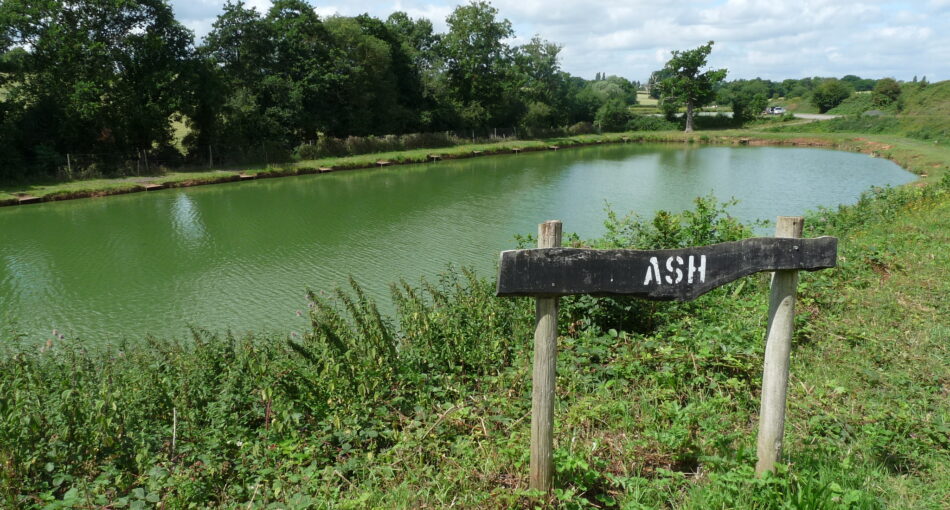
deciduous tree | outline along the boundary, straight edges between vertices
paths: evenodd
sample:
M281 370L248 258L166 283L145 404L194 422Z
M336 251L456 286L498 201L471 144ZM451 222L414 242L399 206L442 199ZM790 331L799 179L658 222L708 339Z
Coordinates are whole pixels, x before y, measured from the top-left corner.
M853 91L847 83L834 78L830 78L823 81L816 87L812 94L812 103L818 108L820 113L824 113L840 104L851 95Z
M673 104L686 105L686 123L685 132L692 132L694 127L693 121L694 109L709 103L715 96L715 86L723 80L727 73L727 69L704 70L707 64L707 60L712 48L713 41L692 50L678 51L673 51L673 55L663 69L670 76L658 83L662 101L667 104Z

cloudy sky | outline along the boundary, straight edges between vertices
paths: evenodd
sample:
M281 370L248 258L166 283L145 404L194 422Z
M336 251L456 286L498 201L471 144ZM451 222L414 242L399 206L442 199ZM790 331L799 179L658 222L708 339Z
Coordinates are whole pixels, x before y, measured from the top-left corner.
M692 48L712 39L716 42L709 64L729 68L729 79L761 77L775 80L813 76L840 76L851 74L874 78L889 76L906 81L921 75L932 81L950 79L950 0L692 0L492 0L501 17L511 20L516 33L515 45L528 40L535 34L562 45L562 69L576 75L591 79L598 71L643 81L669 58L670 50ZM455 6L468 0L309 0L321 16L369 14L383 19L396 9L415 17L430 18L438 31L446 31L445 19ZM200 38L208 32L224 0L170 0L178 18ZM246 4L264 12L270 5L270 0L245 0Z

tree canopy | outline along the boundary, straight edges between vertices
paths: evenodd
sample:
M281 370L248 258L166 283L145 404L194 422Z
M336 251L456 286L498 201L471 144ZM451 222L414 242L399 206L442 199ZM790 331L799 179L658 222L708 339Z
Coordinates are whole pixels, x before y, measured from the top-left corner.
M715 97L715 87L724 80L727 73L727 69L705 69L714 41L709 42L692 50L678 51L672 51L672 58L665 64L663 73L668 76L657 84L661 100L667 108L682 105L686 106L686 132L693 132L693 124L694 108L703 106L710 103Z
M833 78L829 78L821 82L815 89L812 94L812 102L818 108L820 113L824 113L840 104L852 94L853 90L847 82Z

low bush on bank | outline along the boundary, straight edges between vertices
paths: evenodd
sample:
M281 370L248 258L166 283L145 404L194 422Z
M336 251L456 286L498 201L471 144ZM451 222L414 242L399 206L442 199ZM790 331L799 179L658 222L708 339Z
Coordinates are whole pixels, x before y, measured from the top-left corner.
M310 295L311 331L302 337L230 337L196 331L188 342L150 339L94 349L56 337L44 345L25 344L7 330L0 355L0 499L9 507L142 507L159 503L166 508L219 506L262 507L279 503L292 507L503 507L527 505L533 497L526 483L533 308L531 300L494 298L494 282L465 271L450 271L437 281L393 286L396 314L385 317L354 282L349 290ZM925 482L940 475L950 441L939 419L913 420L925 404L946 415L946 403L918 395L922 365L890 368L905 398L904 407L890 406L883 388L857 412L839 404L848 388L814 387L800 395L796 385L816 384L804 370L796 376L788 430L789 464L765 479L754 478L754 417L757 410L767 299L765 274L737 281L687 304L581 297L562 300L555 463L557 504L569 508L881 508L883 495L877 487L892 472ZM698 199L693 210L645 219L608 212L604 237L586 242L569 235L575 246L657 248L707 244L747 237L750 231L712 199ZM814 324L820 314L847 314L841 290L878 281L880 275L867 259L895 268L894 251L842 242L841 268L802 276L796 346L804 357L824 338ZM852 207L819 211L807 219L809 234L848 235L947 199L950 177L937 186L873 191ZM862 344L887 345L891 339L862 338Z
M632 115L626 126L627 131L673 131L681 129L681 126L662 117L658 116Z
M310 160L331 157L338 157L429 148L448 147L468 142L448 133L415 133L415 134L360 137L356 136L351 136L344 139L323 136L313 144L299 145L295 151L295 160Z

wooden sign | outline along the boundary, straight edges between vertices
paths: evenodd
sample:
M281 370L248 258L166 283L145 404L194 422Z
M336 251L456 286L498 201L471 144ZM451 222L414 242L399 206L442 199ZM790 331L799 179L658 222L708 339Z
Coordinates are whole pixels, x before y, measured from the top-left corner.
M815 270L836 267L837 239L831 236L812 239L774 238L756 238L686 249L649 251L558 248L504 251L501 255L497 288L497 296L536 296L551 297L578 294L586 294L598 296L629 295L652 300L674 300L687 301L737 279L760 271L793 270Z
M802 239L803 221L802 217L778 217L775 238L753 238L735 242L673 250L640 251L636 250L601 250L561 248L561 221L552 220L539 225L539 249L506 251L501 254L497 287L497 296L532 296L536 298L536 321L532 386L532 399L530 488L550 493L553 482L553 434L558 302L558 296L581 294L600 296L626 295L655 300L690 300L739 278L761 271L773 271L770 299L757 445L756 474L770 471L781 456L791 343L799 270L810 271L836 267L837 239L832 237Z

